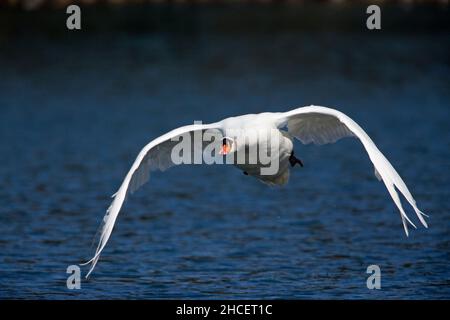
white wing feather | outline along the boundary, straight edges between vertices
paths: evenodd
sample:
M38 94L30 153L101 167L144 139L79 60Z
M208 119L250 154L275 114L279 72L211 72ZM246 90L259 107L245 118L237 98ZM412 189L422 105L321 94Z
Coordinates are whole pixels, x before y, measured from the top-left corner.
M171 131L155 139L145 146L140 152L117 192L112 196L114 199L108 209L104 217L99 241L94 257L81 265L91 264L90 270L86 276L87 279L98 262L99 257L110 237L116 221L117 217L128 194L132 193L148 181L150 171L159 169L164 170L176 164L171 161L171 152L173 145L177 143L172 141L172 139L187 133L191 133L199 130L216 129L220 129L220 122L207 125L197 124L181 127Z
M329 108L317 106L310 106L300 108L287 112L277 114L277 127L287 126L289 132L303 143L307 144L310 143L322 144L335 142L343 137L354 136L358 138L365 148L375 168L375 174L378 179L383 181L400 212L405 232L408 235L407 221L416 228L416 227L405 213L396 189L399 190L413 208L421 223L426 227L428 227L426 222L423 216L428 216L419 210L413 197L401 177L363 129L354 121L342 112Z

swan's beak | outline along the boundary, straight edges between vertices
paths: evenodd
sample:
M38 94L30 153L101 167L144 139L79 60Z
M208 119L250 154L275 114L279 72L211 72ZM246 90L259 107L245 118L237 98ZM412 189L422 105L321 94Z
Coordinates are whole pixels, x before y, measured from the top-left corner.
M224 144L223 146L222 144L221 150L219 152L220 155L227 155L230 151L231 149L229 145L228 144Z

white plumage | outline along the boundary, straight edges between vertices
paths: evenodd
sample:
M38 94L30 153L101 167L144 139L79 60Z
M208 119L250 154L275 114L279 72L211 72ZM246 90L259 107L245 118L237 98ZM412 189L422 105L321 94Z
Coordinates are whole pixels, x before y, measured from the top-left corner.
M383 181L400 213L406 235L408 235L407 222L416 227L406 214L402 206L397 190L401 193L412 207L423 226L428 227L424 218L425 214L419 210L414 199L406 185L397 172L362 128L350 118L341 112L330 108L315 106L309 106L282 113L270 113L252 114L228 118L216 123L205 125L196 124L182 127L171 131L153 140L142 149L125 178L119 189L113 196L113 200L104 218L99 242L95 254L92 259L84 264L92 264L86 277L88 277L95 267L101 253L110 237L118 215L128 194L133 192L148 181L150 170L164 170L174 165L171 159L171 150L176 143L171 139L186 134L193 134L197 131L214 130L221 132L224 137L240 132L232 138L236 140L238 147L250 147L255 144L262 145L261 140L256 140L246 133L255 130L277 135L279 145L270 147L272 154L279 156L279 171L273 175L261 175L259 170L262 165L258 162L254 164L235 164L238 168L268 184L279 185L287 183L289 176L289 157L293 151L292 136L306 144L310 143L319 144L333 143L342 138L352 136L358 138L365 148L374 166L377 178ZM287 128L287 132L282 129Z

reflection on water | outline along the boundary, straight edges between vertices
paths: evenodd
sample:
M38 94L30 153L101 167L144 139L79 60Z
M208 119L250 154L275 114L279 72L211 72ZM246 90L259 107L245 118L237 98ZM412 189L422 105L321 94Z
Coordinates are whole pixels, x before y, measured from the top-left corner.
M227 32L201 29L187 33L169 31L113 33L102 31L74 36L34 37L19 34L2 38L0 54L1 85L0 90L0 159L0 298L419 298L448 298L450 293L449 252L449 101L449 34L445 32L393 33L367 34L363 32L287 29L272 31ZM373 169L360 143L350 139L322 147L296 145L306 168L294 170L289 184L282 188L268 188L231 167L206 166L178 167L152 175L151 182L130 198L126 204L109 243L90 281L82 282L82 290L72 292L65 287L67 265L89 259L94 250L90 243L114 192L143 144L168 130L200 119L207 123L227 116L266 111L282 111L311 103L340 108L362 125L402 175L423 211L430 214L430 229L412 230L409 239L404 236L399 215L384 186L373 177ZM382 290L374 292L366 289L366 267L377 263L382 269Z

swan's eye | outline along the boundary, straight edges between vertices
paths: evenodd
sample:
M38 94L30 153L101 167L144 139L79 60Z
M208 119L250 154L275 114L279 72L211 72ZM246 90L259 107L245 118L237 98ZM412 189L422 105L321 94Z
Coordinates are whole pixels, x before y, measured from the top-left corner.
M228 154L231 151L232 147L233 140L225 137L222 141L222 146L220 151L219 154L224 155Z

